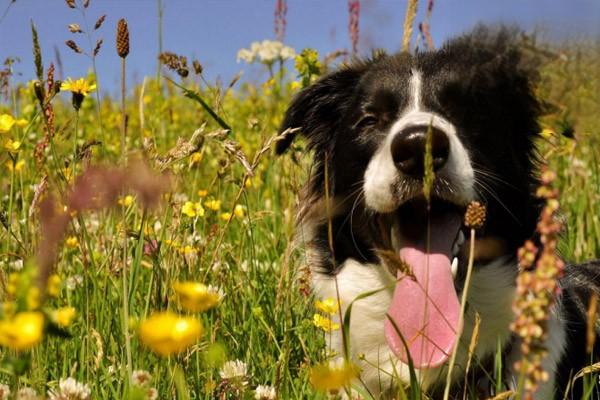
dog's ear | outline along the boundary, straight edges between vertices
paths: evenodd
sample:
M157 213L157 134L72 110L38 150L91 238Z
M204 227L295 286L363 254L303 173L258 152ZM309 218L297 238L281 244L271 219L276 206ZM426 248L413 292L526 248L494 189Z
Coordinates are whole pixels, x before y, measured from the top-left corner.
M290 145L299 132L308 140L308 144L311 149L328 142L351 102L356 85L364 69L360 66L350 66L330 74L322 78L296 95L292 101L285 115L284 120L280 128L280 133L290 128L299 128L299 130L288 134L279 141L276 146L276 154L282 154Z

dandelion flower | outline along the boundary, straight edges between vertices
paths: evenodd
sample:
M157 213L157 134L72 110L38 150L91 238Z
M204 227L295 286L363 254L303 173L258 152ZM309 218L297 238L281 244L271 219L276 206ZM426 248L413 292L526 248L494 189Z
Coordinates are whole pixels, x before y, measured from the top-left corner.
M151 382L152 378L151 374L147 371L143 370L136 370L132 372L131 381L132 385L142 387L146 386Z
M76 315L76 310L72 307L62 307L52 312L52 317L53 321L60 327L65 328L69 326L72 322Z
M59 380L59 386L58 390L49 390L48 395L49 400L86 400L91 399L91 391L88 385L81 383L77 381L73 378L69 377L69 378Z
M355 377L358 376L358 367L351 363L347 362L342 358L318 365L311 368L310 375L310 381L315 389L325 392L336 392L341 388L350 384Z
M255 394L254 398L257 400L275 400L276 398L276 391L274 387L266 385L258 385L255 390Z
M214 307L219 304L221 297L219 292L213 288L197 282L178 282L173 285L173 287L180 305L187 310L194 312L201 312Z
M6 320L0 321L0 345L19 351L28 350L40 343L43 337L44 325L44 317L41 312L22 312L18 313L12 318Z
M73 80L70 78L66 78L68 79L61 84L61 91L70 91L72 94L72 104L75 110L79 110L84 99L88 94L96 89L96 83L90 83L83 78Z
M220 215L220 218L225 221L228 221L231 217L231 213L229 212L225 212Z
M198 202L195 203L190 201L186 201L182 207L182 213L187 216L191 218L196 217L196 216L203 217L205 213L205 211L201 204Z
M333 298L327 298L323 300L317 300L315 303L315 307L320 311L324 313L332 315L336 313L339 309L340 305L338 301Z
M141 341L153 351L162 356L168 356L182 351L196 343L203 333L203 329L200 321L190 317L182 317L168 311L154 314L140 324L139 333Z
M69 236L65 241L65 245L69 248L73 249L78 247L79 243L77 237L73 236Z
M340 328L339 324L335 323L330 319L319 314L314 314L313 319L313 324L317 327L321 329L326 332L331 332Z

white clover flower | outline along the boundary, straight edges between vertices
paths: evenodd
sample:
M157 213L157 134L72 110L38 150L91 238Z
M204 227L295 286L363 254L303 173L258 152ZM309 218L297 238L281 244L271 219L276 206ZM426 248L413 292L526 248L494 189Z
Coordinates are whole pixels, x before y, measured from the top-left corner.
M52 390L48 392L48 400L87 400L91 399L91 391L88 385L78 382L73 378L69 377L69 378L59 380L59 386L58 391L52 391Z
M16 400L38 400L39 398L37 392L33 389L29 387L26 387L19 390L16 395Z
M152 379L152 378L151 374L147 371L143 370L136 370L132 372L131 381L132 385L136 386L140 386L142 387L148 385Z
M0 400L8 400L10 397L10 389L8 385L4 384L0 384Z
M245 380L247 376L247 364L240 360L236 360L230 361L225 362L220 371L220 375L222 379L233 380L240 379Z
M275 400L276 398L276 392L274 387L266 385L258 385L255 390L255 394L254 398L257 400Z

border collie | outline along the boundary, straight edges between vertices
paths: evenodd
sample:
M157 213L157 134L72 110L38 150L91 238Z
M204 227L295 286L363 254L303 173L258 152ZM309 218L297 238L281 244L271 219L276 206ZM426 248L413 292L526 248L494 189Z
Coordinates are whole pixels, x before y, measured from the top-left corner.
M508 327L515 317L512 308L518 264L515 253L525 240L534 237L541 203L533 194L538 184L535 146L542 106L532 91L537 73L519 49L518 34L505 28L491 30L481 27L447 43L438 50L414 54L382 55L366 61L356 61L324 77L299 93L288 108L281 130L298 127L314 154L314 168L301 196L297 230L300 243L305 245L317 298L340 298L343 311L358 295L380 288L389 288L354 302L349 335L350 356L361 368L360 380L375 397L391 397L399 384L409 382L408 355L412 359L420 384L435 398L439 398L446 379L448 360L457 339L460 343L452 378L454 397L463 394L469 345L477 313L481 320L469 381L479 391L493 394L484 376L494 376L494 360L499 348L503 359L503 390L515 388L519 372L512 370L515 361L521 358L519 344ZM543 363L551 378L537 391L536 399L562 398L570 377L592 361L585 351L586 324L585 315L597 263L569 268L561 283L562 293L549 320L548 354ZM477 239L474 267L463 324L459 327L460 299L465 280L468 253L462 219L466 205L476 199L487 206L487 223ZM377 256L380 249L393 251L409 264L416 280L406 279ZM430 203L423 196L425 146L430 146L431 167L434 171ZM276 145L279 155L290 146L295 136L291 133ZM332 349L342 355L342 336L338 330L332 338ZM568 397L579 399L581 387L575 386ZM397 331L409 342L405 348ZM386 315L395 320L395 328Z

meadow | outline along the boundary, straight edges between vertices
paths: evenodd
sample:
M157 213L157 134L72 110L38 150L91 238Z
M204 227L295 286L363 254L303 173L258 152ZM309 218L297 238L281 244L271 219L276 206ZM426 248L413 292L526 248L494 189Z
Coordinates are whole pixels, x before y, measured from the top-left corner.
M89 55L90 74L56 82L53 64L42 59L33 24L32 40L35 57L36 80L20 84L12 75L16 60L6 60L0 75L0 293L2 303L0 327L0 398L103 399L272 399L325 398L315 373L333 374L328 379L344 381L345 376L313 368L325 360L328 331L341 328L328 316L329 304L316 303L310 292L310 275L301 248L293 245L297 195L311 167L303 142L297 141L289 153L278 158L273 152L280 122L291 96L350 56L326 57L308 49L295 51L275 42L264 42L239 54L242 60L262 65L269 74L265 82L215 84L204 80L201 62L170 53L160 54L161 73L132 88L123 83L121 97L102 96L102 71L95 71L93 58L102 52L118 52L125 72L128 54L140 44L125 42L126 26L120 23L120 41L82 49L74 41L67 49ZM541 65L538 92L552 110L544 119L539 154L558 176L563 231L559 251L566 260L576 262L600 257L600 144L598 52L594 43L544 44L529 42L527 48ZM592 370L584 376L592 387L598 381ZM294 58L294 69L284 69L282 60Z

